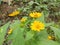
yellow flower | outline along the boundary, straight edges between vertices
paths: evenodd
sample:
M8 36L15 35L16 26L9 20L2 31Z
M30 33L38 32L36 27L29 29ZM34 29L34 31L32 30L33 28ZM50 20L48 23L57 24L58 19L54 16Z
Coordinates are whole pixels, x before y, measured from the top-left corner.
M34 13L30 13L30 17L37 18L41 17L42 13L36 12L32 12Z
M8 34L11 34L13 30L11 28L8 32Z
M50 36L48 36L48 39L51 40L53 38Z
M48 36L49 41L50 40L54 40L54 36Z
M35 20L32 24L31 22L31 27L30 25L31 30L38 31L43 30L45 27L43 23L39 21L37 21Z
M28 18L24 17L21 19L21 22L25 22L27 19Z
M15 16L19 14L21 12L17 11L15 11L10 14L7 16Z

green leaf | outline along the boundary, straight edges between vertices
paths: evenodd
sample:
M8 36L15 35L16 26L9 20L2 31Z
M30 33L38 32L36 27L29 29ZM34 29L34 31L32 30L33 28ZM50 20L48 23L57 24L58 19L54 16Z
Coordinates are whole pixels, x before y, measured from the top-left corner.
M4 40L4 38L6 34L8 27L10 23L9 21L7 24L3 25L0 29L0 45L2 45Z
M46 27L50 26L54 24L54 22L49 22L51 23L45 23L45 25Z
M25 39L26 41L32 39L34 35L33 31L30 31L26 33L26 38Z
M31 1L28 3L30 6L33 5L34 2L32 1Z
M39 40L43 40L47 39L48 35L46 30L41 31L39 34L38 32L38 36Z
M42 40L46 40L48 35L46 31L47 30L44 30L40 32L37 32L31 40L27 41L26 45L39 45L38 42L39 44ZM29 35L29 37L30 37L30 36ZM44 42L43 41L43 43L44 43Z
M10 28L14 29L13 30L12 34L9 35L8 40L12 40L11 45L21 45L19 44L24 45L24 38L23 34L24 28L20 28L20 21L19 20L15 20L14 23L13 22L10 26Z
M38 45L60 45L58 42L50 40L40 40L40 42L38 42Z
M0 4L1 4L1 0L0 0Z
M35 2L40 2L40 0L35 0Z
M12 40L12 44L10 45L21 45L19 44L24 45L25 44L24 41L23 33L22 29L18 29L20 28L16 29L17 33L15 36L16 37Z
M46 30L45 30L41 32L40 32L39 36L39 40L37 41L37 45L59 45L60 43L59 43L56 41L50 40L48 39L48 35Z
M49 11L44 10L44 12L43 12L46 18L47 17L49 16ZM47 10L48 10L48 9L47 8Z
M55 34L55 36L57 39L58 37L60 41L60 29L52 26L50 26L51 30L53 30Z
M44 16L43 12L41 17L36 20L38 20L45 23Z
M60 29L56 28L57 27L50 26L51 30L53 30L57 36L58 35L60 38Z

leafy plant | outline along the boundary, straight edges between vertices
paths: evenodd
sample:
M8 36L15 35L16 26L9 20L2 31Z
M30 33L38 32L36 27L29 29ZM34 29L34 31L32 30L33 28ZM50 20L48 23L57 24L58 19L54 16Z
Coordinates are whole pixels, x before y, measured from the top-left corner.
M18 18L14 20L11 22L9 22L1 27L0 28L0 45L6 44L7 43L9 45L60 45L60 34L59 36L60 32L59 30L60 28L56 27L55 23L57 23L53 21L47 22L46 22L46 18L49 18L47 21L49 21L50 18L49 17L50 15L53 16L51 15L56 16L52 14L55 14L60 12L55 10L57 6L58 7L60 6L58 4L60 3L58 1L60 0L52 0L54 1L50 0L34 0L36 1L31 1L29 2L25 5L20 8L19 8L7 16L12 17L22 16L21 20L20 18L19 20ZM25 1L25 3L29 0L23 0L24 3ZM6 35L7 33L7 38L5 37ZM16 0L14 1L18 1L20 0ZM5 41L7 42L4 42Z

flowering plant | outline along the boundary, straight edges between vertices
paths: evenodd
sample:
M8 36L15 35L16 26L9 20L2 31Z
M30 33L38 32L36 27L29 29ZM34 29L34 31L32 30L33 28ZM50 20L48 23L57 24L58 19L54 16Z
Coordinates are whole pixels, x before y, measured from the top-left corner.
M46 15L46 11L44 10L44 11L39 11L40 5L38 3L34 2L31 1L31 2L27 3L30 4L29 6L26 7L26 8L25 7L23 9L22 8L20 9L19 7L18 10L13 11L12 13L8 14L9 17L17 17L17 16L21 16L20 14L23 12L25 12L26 14L23 13L22 15L24 15L24 16L22 16L20 19L17 18L17 19L14 19L13 21L10 21L6 24L1 27L0 27L0 45L2 45L3 44L4 45L4 42L6 45L59 45L60 43L59 42L60 42L60 31L59 31L60 29L56 27L56 26L54 22L46 22L46 17L48 16ZM36 3L39 6L35 8L33 11L30 10L32 9L32 5ZM46 9L46 7L45 7L43 5L44 9ZM36 8L38 8L37 10ZM48 21L50 20L48 19ZM42 7L42 6L41 6ZM39 7L39 8L38 7Z

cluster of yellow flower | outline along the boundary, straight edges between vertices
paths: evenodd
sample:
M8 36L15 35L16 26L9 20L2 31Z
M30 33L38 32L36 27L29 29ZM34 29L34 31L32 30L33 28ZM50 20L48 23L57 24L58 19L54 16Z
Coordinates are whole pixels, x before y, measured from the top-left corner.
M33 23L32 22L30 26L31 30L38 31L38 32L44 29L45 27L44 23L43 23L39 21L35 20ZM33 12L28 15L33 18L38 18L42 16L42 13L37 12ZM19 14L21 12L17 11L12 12L14 13L9 14L9 16L15 16ZM24 22L28 19L24 17L19 21ZM9 34L11 32L10 30Z
M31 30L38 31L43 30L45 28L44 23L43 23L39 21L35 20L33 23L32 22L30 26ZM33 12L28 15L33 18L38 18L42 16L42 13L37 12ZM22 18L21 21L21 22L25 22L27 19L26 18Z
M30 25L31 30L38 31L43 30L45 27L43 23L39 21L35 20L32 24L31 22L31 27ZM30 17L37 18L41 17L42 15L42 13L36 12L32 12L34 13L30 13Z

